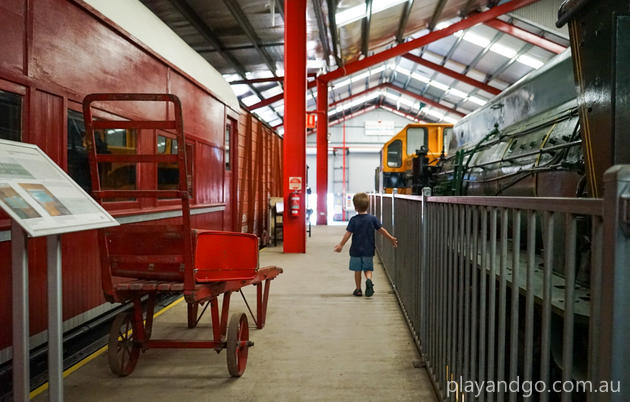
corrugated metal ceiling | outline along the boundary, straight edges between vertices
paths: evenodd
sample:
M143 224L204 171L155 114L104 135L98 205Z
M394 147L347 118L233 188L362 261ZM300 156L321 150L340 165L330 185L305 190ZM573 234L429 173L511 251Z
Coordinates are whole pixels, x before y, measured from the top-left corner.
M333 70L340 66L397 45L401 41L420 36L458 21L470 13L478 12L497 5L499 1L477 0L308 0L308 64L310 73L319 73ZM140 0L230 81L268 77L283 77L284 34L283 0ZM329 103L337 105L330 110L330 120L372 105L386 105L418 119L454 121L484 103L492 94L403 57L399 57L350 77L333 82ZM549 61L555 53L486 25L479 25L415 50L412 54L499 89L504 89L532 70ZM282 93L281 81L232 85L243 105L252 106L263 100ZM501 16L503 22L566 47L569 41L561 33L545 26L549 21L533 22L514 15ZM282 125L283 100L254 111L272 126ZM553 8L558 0L541 0L518 15L535 16ZM315 109L315 93L311 90L307 99L307 109ZM438 102L441 107L429 106L425 101ZM409 95L416 95L425 100L419 100ZM384 83L393 84L385 89ZM356 93L366 93L358 98Z

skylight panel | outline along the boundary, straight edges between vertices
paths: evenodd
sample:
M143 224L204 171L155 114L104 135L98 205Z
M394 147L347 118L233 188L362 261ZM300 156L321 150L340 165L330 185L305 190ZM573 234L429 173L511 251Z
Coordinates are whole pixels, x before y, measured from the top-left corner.
M481 106L482 106L486 104L486 101L478 97L472 96L466 99L468 100Z
M260 102L260 98L256 95L255 94L246 97L242 99L242 101L246 106L250 106L258 102Z
M544 63L536 58L526 55L522 55L516 60L519 62L535 69L537 69L541 67Z
M335 20L338 27L340 27L359 20L366 17L366 4L364 3L336 13ZM372 4L372 14L375 14L407 1L409 0L374 0Z

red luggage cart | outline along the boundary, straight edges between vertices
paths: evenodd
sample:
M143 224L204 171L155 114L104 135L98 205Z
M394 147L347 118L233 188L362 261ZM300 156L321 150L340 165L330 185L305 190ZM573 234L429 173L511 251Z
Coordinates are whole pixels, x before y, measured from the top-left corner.
M120 376L129 375L134 369L140 354L150 348L213 348L217 353L226 348L229 374L236 377L241 376L245 370L250 342L247 316L243 313L233 314L228 323L230 295L245 286L254 285L257 289L256 327L262 329L265 323L270 281L282 272L282 268L272 267L258 268L258 240L255 235L238 233L193 229L191 224L181 103L175 95L165 94L91 94L84 99L83 106L89 155L93 196L101 203L109 199L171 198L181 200L181 224L131 224L99 231L99 237L102 284L105 298L112 302L133 302L133 310L116 315L110 332L108 356L111 371ZM212 339L203 341L191 340L151 339L154 308L158 294L183 292L188 309L188 328L194 328L205 311L210 306L212 325ZM177 190L110 190L102 188L99 167L121 164L152 164L157 167L158 163L177 164L179 184ZM138 136L156 135L156 130L163 130L174 134L179 146L176 154L114 154L100 153L99 142L103 130L136 129ZM109 102L114 101L168 102L173 121L129 121L92 119L91 105L95 102ZM146 298L146 316L142 305ZM219 295L224 298L219 308ZM199 312L199 305L206 306Z

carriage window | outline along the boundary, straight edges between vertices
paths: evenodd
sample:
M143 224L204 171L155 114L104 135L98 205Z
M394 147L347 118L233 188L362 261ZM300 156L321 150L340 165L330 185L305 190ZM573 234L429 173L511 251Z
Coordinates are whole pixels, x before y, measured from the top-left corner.
M179 172L178 165L175 161L174 163L158 163L158 190L174 190L178 189L179 179ZM169 137L158 135L157 140L157 152L161 154L177 154L178 150L178 145L177 140Z
M423 145L427 145L427 129L424 127L409 127L407 130L407 147L406 151L408 155L415 154Z
M233 123L229 122L226 124L225 139L224 153L225 163L225 170L231 170L230 151L231 134L232 128L232 124Z
M21 141L21 109L22 97L16 94L0 91L0 139L4 139L14 141Z
M174 163L158 163L158 190L177 190L179 187L179 170L178 165L175 161ZM178 154L178 143L177 139L172 138L160 135L157 136L157 152L161 154ZM193 184L193 169L194 151L193 144L187 144L185 149L186 155L187 183L188 191L192 198Z
M68 173L83 190L89 193L91 192L91 182L88 159L88 154L85 141L85 127L83 117L81 113L72 110L68 110L67 125L68 134L67 149Z
M401 140L395 140L388 146L387 153L387 166L392 168L396 168L401 166L402 162L402 144Z
M105 130L95 130L95 147L98 154L137 154L137 134L135 129L107 129ZM136 163L117 163L103 162L99 164L99 172L101 187L108 190L136 190ZM110 199L106 201L122 201L125 199Z

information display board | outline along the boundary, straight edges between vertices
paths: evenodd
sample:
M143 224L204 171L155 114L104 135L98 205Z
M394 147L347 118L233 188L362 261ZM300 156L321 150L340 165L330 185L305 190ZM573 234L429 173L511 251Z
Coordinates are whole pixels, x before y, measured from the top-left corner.
M119 223L106 211L36 145L0 140L0 206L32 237L36 237L115 226Z

